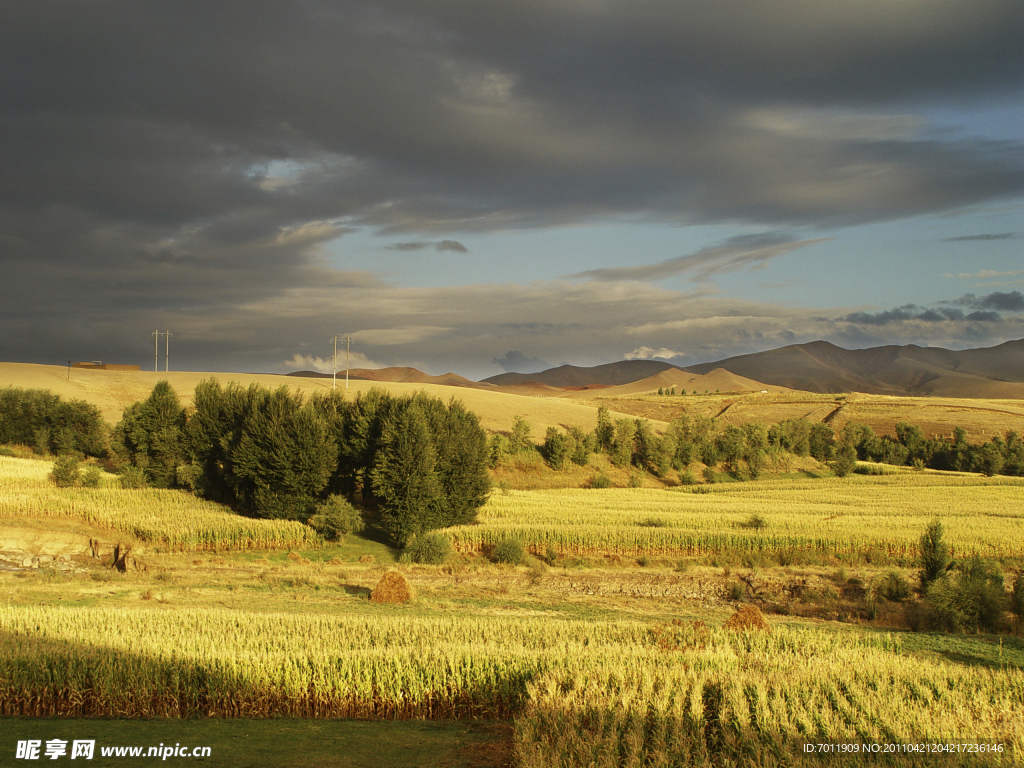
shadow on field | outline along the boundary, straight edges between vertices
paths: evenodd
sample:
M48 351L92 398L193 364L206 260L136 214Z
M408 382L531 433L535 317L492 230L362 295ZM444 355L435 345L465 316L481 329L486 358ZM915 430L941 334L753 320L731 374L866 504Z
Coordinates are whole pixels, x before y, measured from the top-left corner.
M368 599L373 591L370 588L351 584L346 584L341 586L346 594L361 597Z

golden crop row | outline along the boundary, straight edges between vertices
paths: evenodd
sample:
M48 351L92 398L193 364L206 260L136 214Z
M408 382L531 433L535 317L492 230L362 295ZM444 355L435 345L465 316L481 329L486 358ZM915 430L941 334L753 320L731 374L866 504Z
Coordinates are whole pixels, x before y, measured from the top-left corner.
M1024 673L1018 670L989 670L905 656L897 637L843 635L778 627L771 635L642 623L484 617L396 617L387 613L336 617L218 611L5 606L0 607L0 629L5 651L0 660L0 716L333 717L394 718L516 717L517 745L523 765L720 765L753 754L766 761L757 765L801 764L796 745L804 741L842 742L989 739L1004 743L1004 765L1024 757Z
M202 500L185 492L159 489L128 490L117 487L115 479L110 478L100 488L57 488L48 478L53 464L48 462L0 457L0 516L71 518L121 531L166 551L217 551L264 548L311 548L319 546L320 539L311 528L295 521L256 520L237 515L223 506Z
M1019 715L1024 698L1024 674L1018 672L971 671L940 664L911 662L887 649L838 645L821 654L799 644L778 643L778 638L747 633L730 646L715 642L700 651L639 654L616 661L584 656L537 677L530 685L528 710L517 722L517 742L523 768L557 765L586 765L622 768L737 765L780 766L862 765L873 759L902 766L959 765L1018 765L1024 754L1024 720ZM983 742L1001 750L981 755L967 751L954 756L920 753L916 746ZM824 756L805 751L807 744L846 745ZM883 749L913 745L914 751L886 755Z
M947 538L956 553L976 552L992 558L1024 555L1024 483L1021 479L952 476L935 473L908 473L904 475L753 482L715 485L709 493L693 493L688 489L539 490L494 494L480 512L480 525L451 528L448 532L456 548L466 552L511 536L521 539L529 548L542 552L548 545L566 553L611 552L621 554L698 554L726 549L761 552L801 549L854 553L876 550L900 557L914 558L918 541L927 524L937 516L943 523ZM760 518L766 527L750 526L752 518Z

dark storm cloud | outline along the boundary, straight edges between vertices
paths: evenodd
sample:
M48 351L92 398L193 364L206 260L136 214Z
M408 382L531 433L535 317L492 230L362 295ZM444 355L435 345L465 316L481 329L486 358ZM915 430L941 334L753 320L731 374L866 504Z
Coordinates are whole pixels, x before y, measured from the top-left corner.
M1024 295L1020 291L1004 292L997 292L982 296L978 296L972 293L965 294L957 299L951 301L952 304L978 309L986 309L1010 312L1017 312L1024 311Z
M965 316L963 312L957 309L949 307L941 307L937 309L922 308L912 304L908 304L897 308L876 313L860 312L851 313L839 319L843 321L857 325L878 326L887 326L912 321L930 323L957 322L965 320L991 322L997 322L1002 319L996 312L975 312Z
M1015 233L1009 232L995 234L991 233L962 236L947 238L942 239L945 242L959 242L982 241L995 241L1011 239L1015 238Z
M532 373L546 370L552 367L551 364L540 358L528 356L517 350L511 350L502 357L493 359L492 363L499 366L506 372Z
M873 221L948 209L1024 192L1024 152L1012 142L927 137L896 105L933 105L945 99L1000 98L1024 87L1024 5L993 0L937 0L924 16L917 5L870 2L577 2L276 2L249 0L243 3L17 2L5 4L0 36L0 321L5 329L0 355L47 360L67 329L117 348L121 327L144 328L175 312L218 327L230 313L262 303L279 314L258 344L284 347L304 291L377 285L361 264L342 274L325 268L320 248L357 226L404 234L439 251L466 252L457 232L563 225L602 216L676 222L737 221L775 226ZM753 249L742 255L649 266L648 277L689 268L704 276L772 258Z

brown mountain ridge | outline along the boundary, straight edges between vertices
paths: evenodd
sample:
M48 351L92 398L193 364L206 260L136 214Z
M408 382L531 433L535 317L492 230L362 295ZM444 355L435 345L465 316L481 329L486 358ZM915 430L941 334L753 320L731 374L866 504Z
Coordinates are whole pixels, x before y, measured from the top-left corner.
M719 369L757 384L820 393L856 392L900 396L930 396L976 398L1024 398L1024 339L1005 342L995 347L959 350L930 347L890 345L865 349L848 350L825 341L793 345L758 353L733 357L683 368L664 361L648 360L623 361L587 368L567 365L531 374L508 373L483 379L485 383L502 386L527 384L552 387L620 386L640 381L672 369L703 376Z

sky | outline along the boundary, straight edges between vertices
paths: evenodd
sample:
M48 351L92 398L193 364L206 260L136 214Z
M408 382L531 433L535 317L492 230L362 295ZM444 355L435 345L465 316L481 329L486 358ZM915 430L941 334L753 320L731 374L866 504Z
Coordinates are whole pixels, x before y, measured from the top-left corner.
M996 345L1024 334L1024 3L986 0L567 0L390 0L386 2L61 2L10 0L0 16L0 361L153 364L154 331L168 331L171 370L277 372L334 369L334 336L350 336L353 367L413 366L434 375L451 371L476 379L501 373L649 358L687 365L821 339L852 349L898 343L959 349Z

